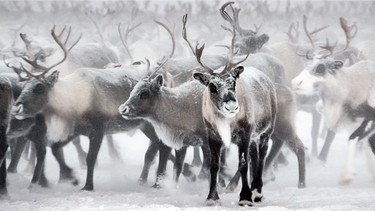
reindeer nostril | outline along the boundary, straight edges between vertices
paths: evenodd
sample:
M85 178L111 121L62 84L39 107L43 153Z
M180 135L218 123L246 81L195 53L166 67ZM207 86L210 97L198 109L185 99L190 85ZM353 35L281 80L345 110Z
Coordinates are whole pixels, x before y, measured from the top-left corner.
M128 109L128 106L122 105L119 107L119 110L120 114L124 114L127 113Z
M12 108L12 113L17 114L24 112L23 111L23 105L21 104L19 104L15 106Z

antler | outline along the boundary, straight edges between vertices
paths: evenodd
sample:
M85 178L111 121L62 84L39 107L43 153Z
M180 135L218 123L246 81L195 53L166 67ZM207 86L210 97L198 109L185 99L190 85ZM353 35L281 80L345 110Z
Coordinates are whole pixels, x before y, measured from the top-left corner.
M118 26L118 30L120 38L120 39L130 58L131 62L133 62L133 58L131 54L130 50L127 44L127 42L130 32L131 32L142 24L143 23L139 23L136 25L131 27L127 26L125 30L125 33L121 28L121 24L120 22Z
M312 45L312 50L310 51L309 49L306 53L306 57L307 59L311 59L314 57L308 54L312 53L312 55L315 51L315 44L313 39L312 36L313 35L323 30L329 26L327 25L322 27L314 30L310 32L308 31L307 26L307 17L305 14L303 17L303 27L306 35L308 39Z
M283 32L286 33L289 39L292 43L296 43L298 41L299 37L299 23L297 20L296 22L292 22L289 27L287 32Z
M326 55L321 56L321 58L325 58L334 54L336 55L341 53L345 51L348 47L351 41L355 36L357 32L357 26L355 22L350 26L348 26L347 21L343 18L341 17L339 18L341 27L345 33L346 39L346 43L343 49L339 51L335 52L333 52L333 51L337 44L337 40L336 43L333 45L329 45L329 42L327 38L326 45L327 46L319 46L323 49L328 51L329 53ZM353 31L354 29L354 33Z
M241 9L236 8L233 8L232 4L234 4L234 2L226 2L220 9L220 13L221 15L224 19L225 20L231 24L231 26L241 34L242 33L245 31L239 24L238 18L240 10ZM225 10L228 5L229 5L233 14L233 18L231 17L230 16ZM229 29L224 27L222 27L227 30Z
M341 51L345 51L348 47L353 38L355 37L358 31L358 29L355 21L351 26L348 26L348 24L346 20L342 17L339 18L341 27L344 30L346 38L346 44L343 50ZM354 33L353 31L354 29Z
M161 25L162 27L166 29L172 40L172 50L169 56L169 58L172 58L174 54L175 50L175 45L176 47L175 40L174 36L172 32L166 25L161 22L154 20L157 24Z
M231 70L231 68L236 66L244 61L249 57L250 53L250 52L247 48L247 55L241 60L237 62L233 62L234 54L234 47L236 32L235 27L236 26L232 25L233 29L233 35L231 41L231 46L229 48L229 58L227 58L227 62L222 72L221 73L229 72L227 71Z
M325 46L321 46L319 47L329 52L328 54L322 56L321 58L325 58L329 56L333 55L333 51L337 44L337 40L334 45L330 45L329 42L328 37L326 40L326 44Z
M52 36L55 41L63 51L64 55L62 59L56 63L48 67L43 66L37 63L38 58L33 59L35 60L30 60L26 57L25 56L21 57L22 59L38 70L42 70L42 72L38 74L32 72L23 67L21 63L21 68L29 77L33 77L38 79L42 79L46 74L49 71L66 60L69 51L78 43L82 36L82 33L79 37L72 45L71 47L67 48L67 43L69 39L71 32L71 27L69 27L68 32L64 41L62 41L62 36L66 29L66 25L64 27L59 34L60 35L56 35L55 28L55 26L52 27L51 34Z
M160 63L158 67L156 67L154 71L150 74L148 78L144 79L144 81L151 81L151 80L156 74L167 62L169 58L167 57L163 57L162 60L165 58L165 60L161 63ZM146 72L149 72L150 68L150 62L146 57L145 61L146 60L148 71Z
M198 47L198 42L195 48L195 51L191 44L188 40L187 38L186 25L187 19L187 15L186 13L183 17L183 27L182 36L183 38L187 43L192 52L195 56L197 60L197 62L211 74L215 73L214 72L212 69L202 63L201 60L202 54L205 46L204 44L200 47Z
M29 74L25 75L29 77L25 77L21 75L23 72L27 72L27 71L24 67L22 63L20 63L21 67L19 68L14 66L7 62L6 63L5 57L4 55L3 60L4 64L8 67L13 69L14 71L18 76L20 82L29 80L30 78Z

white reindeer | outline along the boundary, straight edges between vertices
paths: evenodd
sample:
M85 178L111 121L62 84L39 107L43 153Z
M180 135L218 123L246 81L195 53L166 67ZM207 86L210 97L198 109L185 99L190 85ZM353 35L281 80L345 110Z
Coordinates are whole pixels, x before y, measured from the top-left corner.
M353 158L356 144L362 139L369 137L369 140L374 139L373 133L375 127L374 122L375 118L375 63L370 61L361 61L349 67L344 67L343 62L329 58L318 59L311 65L306 67L292 82L294 91L298 93L309 95L318 94L320 99L316 106L318 111L323 115L328 128L334 131L344 128L349 125L360 123L360 126L355 130L348 130L350 131L346 164L340 182L342 184L346 184L352 181L353 175Z

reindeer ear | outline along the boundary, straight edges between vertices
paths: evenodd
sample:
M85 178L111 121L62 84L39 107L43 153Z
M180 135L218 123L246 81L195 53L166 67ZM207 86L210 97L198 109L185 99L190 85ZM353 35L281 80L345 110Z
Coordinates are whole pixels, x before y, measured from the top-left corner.
M48 57L55 53L56 49L52 47L48 46L49 47L44 47L43 49L45 58L46 57Z
M161 86L163 86L164 80L162 75L160 74L156 76L151 82L151 90L154 91L159 91Z
M58 81L59 73L59 71L54 71L52 74L48 75L45 79L48 83L49 84L52 86Z
M195 79L202 83L203 85L207 86L209 83L210 75L203 73L194 73L193 75L194 79Z
M267 42L268 42L269 38L270 37L266 34L262 34L262 35L258 37L257 42L257 49L261 49L263 45Z
M240 74L244 71L244 67L243 66L239 66L235 68L231 71L231 75L236 78L239 78Z

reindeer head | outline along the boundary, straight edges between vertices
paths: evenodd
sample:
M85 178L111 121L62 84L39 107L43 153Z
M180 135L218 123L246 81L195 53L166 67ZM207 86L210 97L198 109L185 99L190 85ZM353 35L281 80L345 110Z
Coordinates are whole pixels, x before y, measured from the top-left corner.
M19 35L24 43L25 45L26 50L25 55L31 60L38 60L42 62L45 62L46 58L50 56L54 53L56 49L49 45L51 44L46 45L39 41L31 38L31 37L24 33L20 33ZM17 53L14 54L17 55Z
M123 118L128 119L143 118L148 117L152 107L156 105L156 100L160 95L160 90L163 85L164 81L162 75L157 75L154 79L150 80L142 80L137 83L131 92L129 97L127 101L119 107L119 111Z
M294 91L298 94L309 95L313 95L321 91L324 86L325 81L334 76L337 72L339 70L344 66L342 61L335 60L331 58L325 58L323 59L315 59L312 65L308 66L296 77L292 81L292 87Z
M24 86L20 95L15 102L11 112L17 119L23 119L33 117L37 114L43 111L46 106L48 102L48 94L50 90L51 90L58 79L58 71L56 71L51 74L47 76L42 79L31 78Z
M268 43L269 37L267 34L258 35L259 30L261 26L256 26L255 24L256 31L250 30L251 29L246 30L241 27L239 23L239 15L240 9L234 8L233 7L234 2L228 2L223 5L220 10L221 16L228 22L229 22L232 28L231 29L224 26L222 26L224 29L231 32L234 38L234 52L236 52L236 55L245 55L249 52L254 53L258 52L267 41ZM233 16L232 18L225 10L227 6L230 6Z
M236 81L244 70L243 66L236 67L241 63L247 59L249 55L249 51L247 51L246 57L239 61L233 62L234 57L235 41L235 33L233 34L231 42L231 46L229 48L229 53L226 65L220 72L212 70L207 66L202 63L201 58L204 49L204 45L198 49L198 43L194 51L190 42L188 41L186 33L186 28L187 14L183 18L183 37L190 47L198 62L208 73L194 73L193 77L199 81L208 88L209 92L210 98L216 109L226 118L230 118L235 116L239 111L239 105L237 101L236 92Z
M244 66L240 66L230 70L230 71L218 74L194 73L193 77L204 85L208 88L209 96L211 101L219 113L221 113L225 118L229 118L233 117L238 113L240 108L237 100L236 91L236 82L240 75L244 70Z
M22 57L22 59L32 66L38 72L27 70L21 63L21 69L7 64L7 66L12 68L18 74L21 81L26 80L27 81L24 86L20 95L14 104L11 113L18 119L23 119L27 118L32 117L44 110L48 102L49 92L54 86L58 79L59 71L55 71L48 75L46 74L58 65L65 61L68 53L75 45L79 41L80 37L70 48L66 48L66 44L69 38L71 29L70 29L64 42L61 41L61 37L66 27L62 31L57 37L54 26L50 33L54 39L63 51L64 55L62 59L49 67L41 66L43 65L38 64L38 59L32 60L26 57Z

